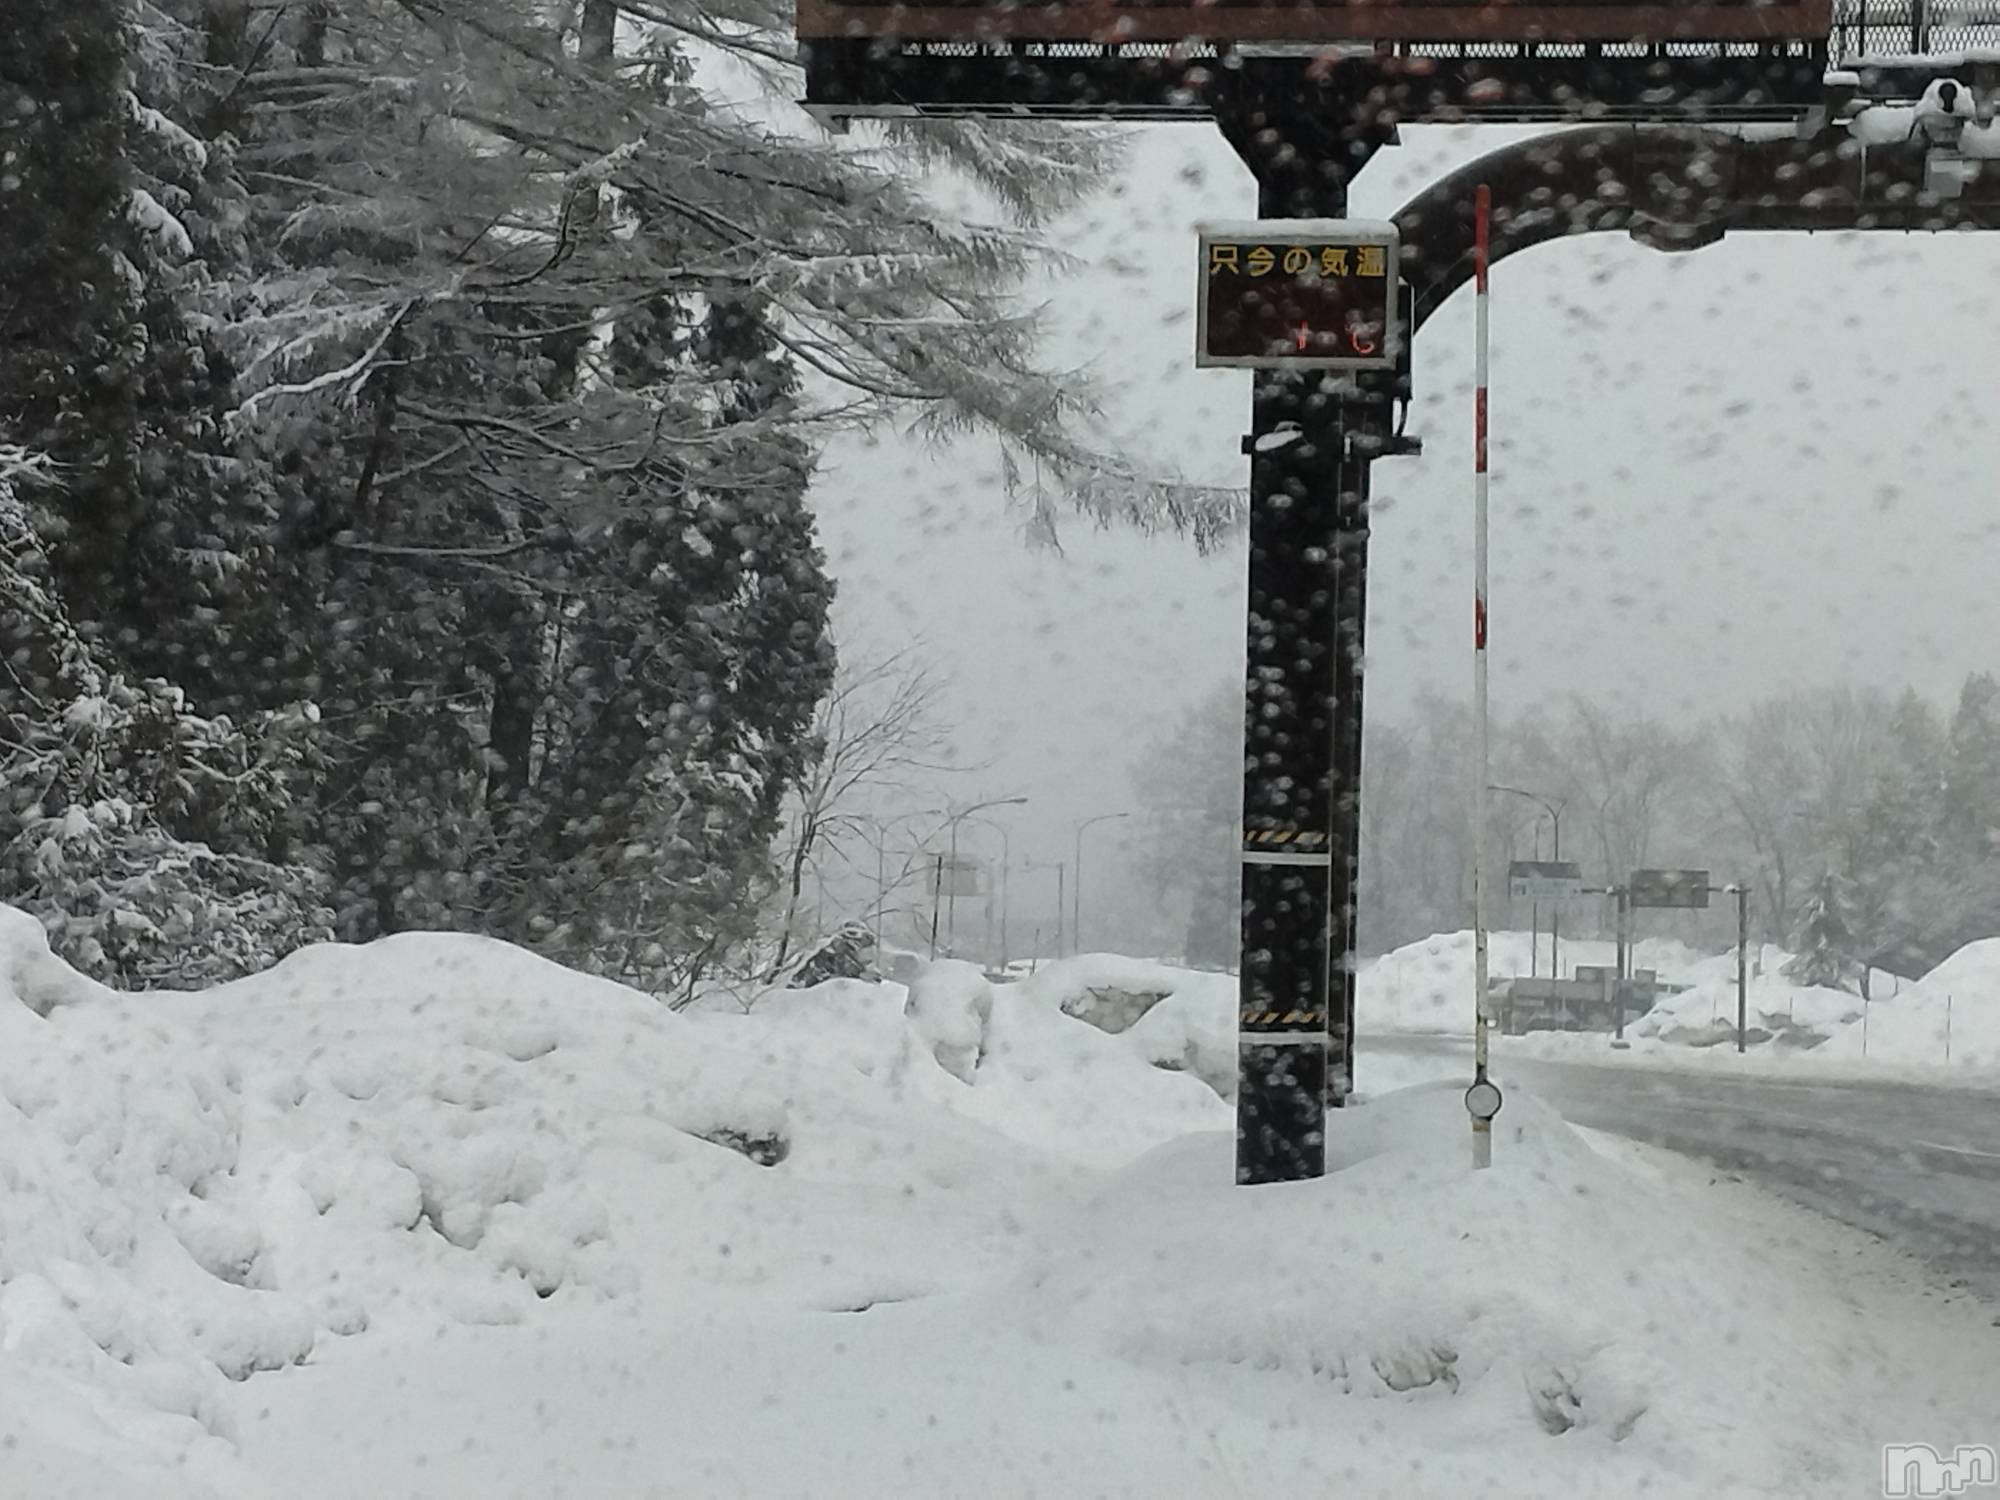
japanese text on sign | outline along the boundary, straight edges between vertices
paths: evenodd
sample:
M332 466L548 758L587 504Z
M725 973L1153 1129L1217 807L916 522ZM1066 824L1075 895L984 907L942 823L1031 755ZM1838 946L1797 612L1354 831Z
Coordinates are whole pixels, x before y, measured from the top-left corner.
M1281 270L1287 276L1302 276L1314 273L1322 277L1348 277L1385 278L1387 274L1386 247L1380 245L1340 246L1334 245L1312 246L1297 244L1279 246L1212 243L1209 247L1208 276L1234 273L1260 278Z
M1201 238L1200 316L1197 362L1205 366L1383 369L1393 366L1398 354L1397 238L1392 225L1342 220L1261 220L1237 226L1205 226Z

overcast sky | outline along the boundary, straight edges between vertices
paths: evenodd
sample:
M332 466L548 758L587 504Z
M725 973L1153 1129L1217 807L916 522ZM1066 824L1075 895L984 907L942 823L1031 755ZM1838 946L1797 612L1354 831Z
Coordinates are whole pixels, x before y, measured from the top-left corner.
M1510 717L1572 692L1622 701L1684 723L1808 682L1874 681L1948 698L1968 670L2000 667L2000 435L1994 423L2000 245L1988 236L1739 235L1692 254L1667 256L1610 235L1560 242L1501 262L1493 278L1493 706ZM991 760L963 796L1027 795L1031 805L1007 812L1015 858L1068 859L1074 819L1133 806L1127 772L1135 753L1195 697L1241 672L1246 558L1240 540L1204 559L1189 542L1069 525L1060 557L1027 547L986 444L968 441L940 454L890 433L838 443L826 458L816 497L850 651L920 641L953 682L947 712L966 753ZM1246 484L1247 372L1194 370L1191 326L1197 221L1255 216L1252 181L1210 127L1138 127L1122 186L1059 231L1087 268L1048 283L1056 361L1089 363L1110 395L1110 435L1150 462L1211 483ZM1471 297L1456 295L1416 340L1414 432L1426 454L1375 466L1367 690L1370 715L1399 716L1426 690L1469 696ZM1440 174L1524 131L1442 126L1409 130L1359 178L1354 215L1384 218ZM1098 879L1115 879L1115 830L1095 832ZM1016 886L1017 931L1038 897L1025 877Z

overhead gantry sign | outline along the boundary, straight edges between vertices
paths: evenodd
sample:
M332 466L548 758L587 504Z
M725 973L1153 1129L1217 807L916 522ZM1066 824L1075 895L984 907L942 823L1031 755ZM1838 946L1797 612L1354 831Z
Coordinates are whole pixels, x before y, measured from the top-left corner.
M1631 47L1637 39L1677 42L1824 41L1830 31L1833 0L1617 0L1430 0L1426 3L1384 3L1380 0L1334 0L1279 4L1258 0L1032 0L798 0L800 37L999 42L1192 43L1327 46L1357 42L1527 42L1543 44L1606 43Z
M1237 1180L1250 1183L1318 1176L1325 1170L1325 1114L1351 1092L1368 505L1372 461L1409 447L1393 417L1408 397L1409 335L1471 271L1472 192L1491 189L1494 258L1566 234L1620 228L1663 248L1695 248L1734 228L2000 228L2000 173L1960 159L1944 174L1934 141L1859 150L1840 121L1867 97L1916 99L1948 66L1900 56L1829 74L1831 7L1823 0L1705 0L1669 5L1476 3L1209 4L799 0L808 106L823 116L944 114L1213 120L1257 178L1259 224L1211 227L1201 244L1200 362L1255 367L1251 407L1242 873ZM1607 120L1497 153L1418 195L1384 236L1344 220L1349 182L1405 122ZM1747 138L1714 127L1774 120L1794 128ZM1490 1119L1498 1094L1478 1089L1466 1099L1475 1119ZM1842 46L1886 34L1864 15ZM1973 61L1965 73L1978 93L1990 64Z
M1323 0L1313 4L1259 0L797 0L797 26L807 65L807 106L826 117L879 114L1042 114L1058 117L1201 118L1230 105L1247 83L1239 64L1272 61L1351 95L1365 79L1396 119L1576 119L1586 107L1599 117L1659 118L1662 113L1706 112L1708 118L1786 119L1818 95L1826 66L1834 0L1402 0ZM1662 63L1670 64L1673 90L1663 87Z

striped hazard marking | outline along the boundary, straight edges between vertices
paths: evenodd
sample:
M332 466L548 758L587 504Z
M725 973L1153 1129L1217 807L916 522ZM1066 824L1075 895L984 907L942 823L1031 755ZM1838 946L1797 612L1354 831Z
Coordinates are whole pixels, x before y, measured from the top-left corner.
M1246 845L1267 846L1285 846L1301 848L1313 848L1329 843L1329 835L1322 831L1287 828L1275 828L1253 829L1246 828L1243 832L1243 840Z
M1239 1014L1240 1025L1247 1028L1266 1027L1324 1027L1327 1014L1323 1011L1290 1010L1286 1011L1271 1009L1258 1011L1244 1011Z

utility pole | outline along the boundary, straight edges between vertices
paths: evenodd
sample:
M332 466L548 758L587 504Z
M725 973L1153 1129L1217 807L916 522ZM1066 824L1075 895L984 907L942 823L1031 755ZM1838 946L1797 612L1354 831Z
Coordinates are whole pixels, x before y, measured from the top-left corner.
M1067 864L1061 861L1048 861L1044 862L1026 861L1023 870L1031 871L1052 869L1057 873L1058 887L1058 896L1056 912L1055 957L1059 959L1063 956L1065 929L1065 918L1068 901L1066 884Z
M1079 821L1075 829L1072 893L1073 917L1071 924L1071 938L1073 950L1081 952L1082 922L1081 910L1083 887L1083 835L1086 830L1097 823L1128 818L1129 812L1116 812L1096 815Z

